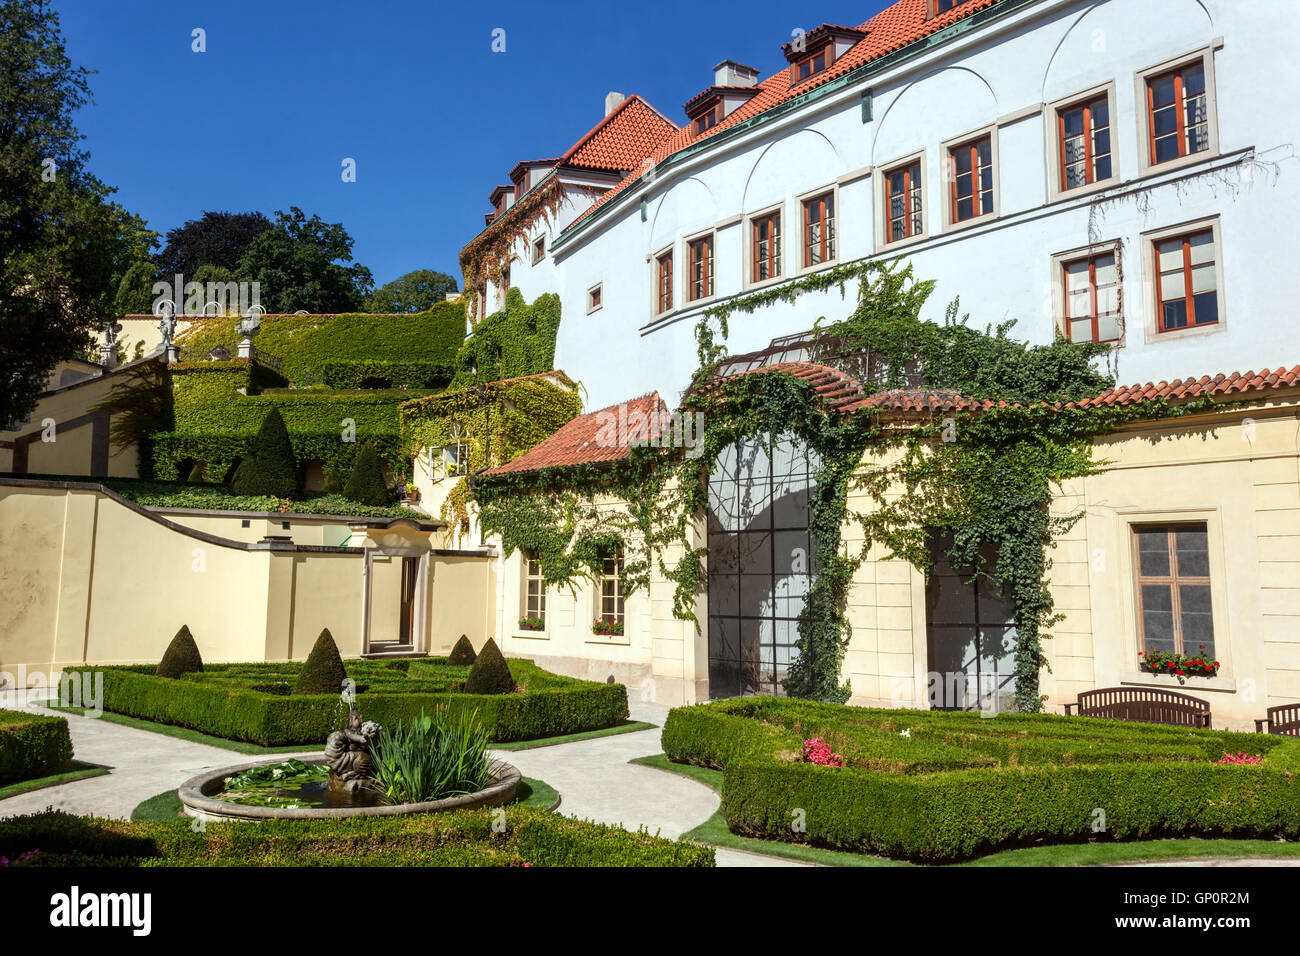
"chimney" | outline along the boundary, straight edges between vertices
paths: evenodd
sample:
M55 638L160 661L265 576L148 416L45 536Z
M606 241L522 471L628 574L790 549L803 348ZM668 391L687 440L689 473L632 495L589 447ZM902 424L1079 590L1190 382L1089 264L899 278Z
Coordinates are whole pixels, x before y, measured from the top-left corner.
M605 115L607 116L612 112L627 98L621 92L609 91L605 98Z
M730 86L751 87L756 85L758 80L758 69L730 60L724 60L713 68L715 75L715 86Z

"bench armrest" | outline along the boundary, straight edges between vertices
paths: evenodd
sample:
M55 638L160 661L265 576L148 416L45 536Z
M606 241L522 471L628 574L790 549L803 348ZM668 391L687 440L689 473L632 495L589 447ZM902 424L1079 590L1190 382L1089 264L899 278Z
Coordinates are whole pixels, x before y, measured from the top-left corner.
M1064 703L1064 711L1066 716L1070 716L1072 709L1078 707L1078 703Z
M1268 719L1254 719L1256 733L1266 733L1265 728L1268 723Z

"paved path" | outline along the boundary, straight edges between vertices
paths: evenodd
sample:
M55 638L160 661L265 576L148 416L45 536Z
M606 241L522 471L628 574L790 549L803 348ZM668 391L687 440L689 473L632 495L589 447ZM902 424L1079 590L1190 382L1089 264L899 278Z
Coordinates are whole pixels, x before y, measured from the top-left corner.
M545 781L561 793L561 814L650 831L673 840L708 819L720 805L715 791L686 777L626 762L631 758L661 753L660 732L668 708L637 704L633 717L657 724L655 729L530 750L494 754L517 766L524 775ZM36 812L52 806L75 814L127 818L139 803L204 771L251 760L288 759L292 754L252 756L92 718L68 715L76 760L110 767L111 773L0 800L0 817ZM719 865L756 866L802 865L792 861L720 848L716 853ZM24 709L47 713L48 709L35 705Z

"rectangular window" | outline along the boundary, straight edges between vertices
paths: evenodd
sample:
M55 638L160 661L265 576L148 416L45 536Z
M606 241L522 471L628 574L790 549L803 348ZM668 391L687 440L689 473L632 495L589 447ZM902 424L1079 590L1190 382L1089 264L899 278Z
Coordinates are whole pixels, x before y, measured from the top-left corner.
M892 242L923 234L922 205L922 182L920 161L917 161L890 171L886 176L886 203L888 211L888 241Z
M694 301L712 296L714 291L714 257L712 236L706 236L689 243L689 283L687 291L687 301Z
M539 262L545 257L545 236L540 236L535 239L533 244L532 259L533 265Z
M949 150L949 171L951 182L951 221L957 223L993 213L993 177L991 137L987 136Z
M696 118L694 122L694 129L696 134L703 133L717 124L717 112L716 108Z
M540 567L540 563L533 554L524 554L523 581L524 588L521 617L540 623L544 628L546 609L545 583Z
M603 293L602 284L598 284L588 290L588 294L587 311L589 314L601 308L603 301Z
M657 299L658 313L662 314L671 310L673 306L673 268L672 255L671 251L660 256L656 261L657 289Z
M1158 331L1164 332L1216 324L1219 320L1215 241L1212 229L1208 228L1184 235L1154 241L1156 295L1159 311Z
M1202 656L1211 661L1215 656L1207 525L1203 523L1134 526L1134 558L1137 575L1140 634L1142 649Z
M804 240L804 266L809 267L834 260L836 256L835 239L836 232L833 195L829 193L803 202Z
M1199 60L1194 63L1147 80L1149 146L1152 166L1205 150L1210 148L1208 106L1204 63Z
M1062 109L1058 113L1058 143L1061 166L1061 190L1065 191L1109 179L1112 174L1112 165L1108 98L1104 95L1096 99Z
M781 236L780 213L774 212L755 218L752 222L752 242L753 256L751 281L758 282L778 277L782 275L781 254Z
M829 48L825 48L820 51L795 63L795 81L800 82L824 70L829 62Z
M1119 281L1116 253L1110 252L1063 263L1064 330L1069 339L1075 342L1116 342L1120 336L1120 304Z
M600 620L611 623L622 624L624 620L623 571L623 555L621 549L603 557L603 565L600 580Z

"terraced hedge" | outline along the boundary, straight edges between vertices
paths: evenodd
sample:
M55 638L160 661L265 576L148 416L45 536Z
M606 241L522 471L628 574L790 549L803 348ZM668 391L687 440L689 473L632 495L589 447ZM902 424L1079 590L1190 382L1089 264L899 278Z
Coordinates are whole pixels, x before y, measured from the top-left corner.
M203 672L172 680L156 676L148 665L93 668L104 675L104 709L137 718L189 728L214 736L268 746L302 744L322 746L327 735L342 724L344 710L340 695L290 695L300 664L206 664ZM454 711L475 710L495 742L525 740L605 728L621 723L629 716L625 686L584 681L552 674L523 659L511 659L508 665L525 692L499 695L473 695L459 692L470 668L450 665L442 658L384 662L346 661L348 675L357 682L358 705L365 717L386 726L413 719L441 705Z
M358 313L334 315L269 315L262 319L255 347L281 359L284 376L296 384L318 378L327 362L358 361L429 362L452 368L466 333L465 306L459 302L443 302L426 312L403 315L374 315ZM193 324L180 341L182 345L204 351L213 346L238 341L235 329L238 319L214 318Z
M1279 737L1045 715L1000 715L990 719L977 714L866 709L769 698L747 698L672 710L665 725L662 744L670 759L724 770L722 811L732 831L753 836L929 862L948 862L995 850L1035 843L1187 836L1300 838L1300 741ZM803 761L803 741L818 736L845 759L843 769ZM1238 766L1215 764L1227 751L1263 755L1260 765Z
M0 786L25 780L62 773L71 769L73 753L67 722L65 718L0 709Z
M187 822L149 823L81 817L54 811L0 820L0 856L19 866L518 866L630 866L713 867L714 849L520 807L509 807L504 814L504 831L494 832L495 815L478 809L406 816L307 821L269 820L254 825L209 823L204 832L193 832ZM33 858L20 859L35 850Z

